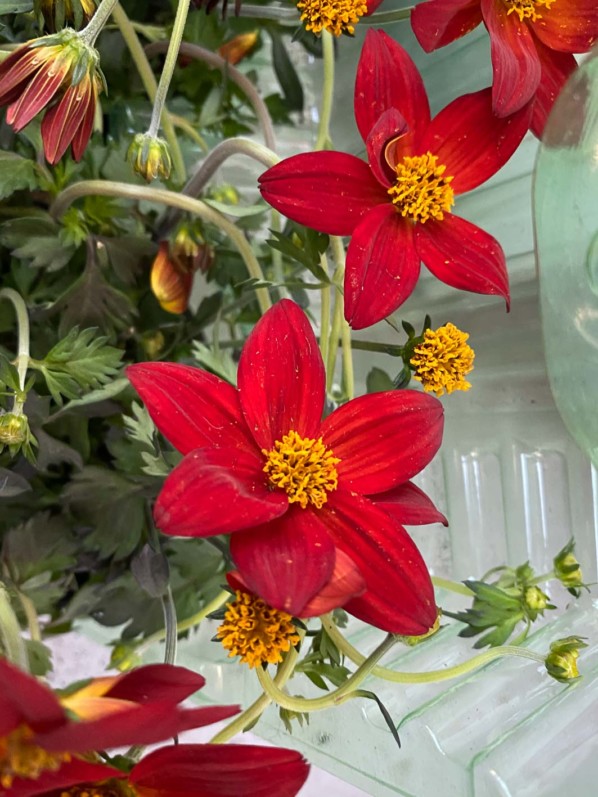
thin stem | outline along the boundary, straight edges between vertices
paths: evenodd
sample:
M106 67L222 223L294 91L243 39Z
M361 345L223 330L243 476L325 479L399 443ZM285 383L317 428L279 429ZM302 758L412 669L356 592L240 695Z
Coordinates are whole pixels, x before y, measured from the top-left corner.
M383 25L398 21L406 20L410 18L414 6L409 6L409 7L392 11L380 12L371 15L360 19L359 24L368 26L379 25Z
M0 583L0 641L4 657L24 671L29 672L29 662L24 641L21 635L21 630L13 609L11 603L8 592L2 583Z
M328 149L331 145L330 128L330 123L333 105L334 83L334 72L335 68L334 57L334 40L332 34L323 29L321 36L323 59L323 76L322 97L321 102L317 137L314 150Z
M250 277L261 282L265 280L261 267L250 245L241 231L221 214L199 200L166 190L102 180L88 180L73 184L61 192L56 198L50 210L54 218L59 218L74 200L89 195L112 196L135 200L144 200L158 202L191 213L222 230L231 240L237 248L246 265ZM263 315L272 306L267 289L259 286L255 291L260 310Z
M227 742L236 735L242 732L262 715L264 711L271 703L272 699L265 691L259 698L230 723L213 737L210 743L215 744ZM293 674L298 657L298 652L294 647L287 654L274 679L274 683L279 688L283 687Z
M355 394L355 386L353 360L351 342L351 330L346 320L343 320L341 330L342 354L342 380L343 392L348 400L353 399Z
M151 136L156 137L159 132L161 117L170 85L178 58L191 0L178 0L178 4L170 40L168 46L165 62L162 71L156 94L148 132Z
M11 302L14 308L17 317L18 333L18 349L16 363L19 379L20 393L24 392L27 371L30 358L30 332L29 319L26 305L20 294L10 288L5 288L0 290L0 300L3 298ZM14 414L21 414L24 401L24 397L15 394L13 410Z
M344 304L342 295L337 291L335 291L335 302L329 339L328 358L326 365L327 383L327 391L330 392L333 387L336 362L336 357L344 318L343 314ZM336 284L337 278L339 274L339 268L337 268L333 277L333 284Z
M103 0L88 24L88 25L79 32L80 37L88 46L93 46L99 34L109 19L118 0Z
M277 686L267 671L258 669L257 676L264 691L279 705L284 708L299 712L307 712L327 709L339 704L345 699L371 674L377 663L392 647L398 639L390 633L384 640L347 680L343 685L326 696L318 698L305 698L291 697Z
M320 348L323 362L327 364L328 360L330 324L331 298L331 285L327 284L323 286L320 293L321 299L320 334ZM325 253L320 255L320 266L328 278L329 276L328 260Z
M27 595L20 590L16 590L17 597L18 597L24 612L26 618L30 636L33 641L41 641L41 633L38 615L33 602Z
M472 597L475 593L464 584L450 580L438 577L432 577L432 582L435 587L456 593L468 597Z
M534 578L529 584L534 586L547 581L557 578L556 573L552 570L548 572L540 575Z
M352 340L352 348L356 350L362 350L382 353L397 357L402 355L403 346L370 341L356 340Z
M411 684L430 683L453 679L473 671L482 667L494 660L506 656L516 656L538 662L543 664L546 656L527 649L513 646L500 646L488 650L459 665L445 669L414 673L396 671L383 667L376 666L372 670L373 675L382 679L396 683ZM327 633L340 651L355 664L359 665L367 661L366 657L353 647L340 632L332 620L328 617L321 617L322 624Z
M174 664L176 660L178 629L177 623L176 608L171 587L169 585L165 594L162 598L162 604L164 616L165 630L165 642L164 663L169 664Z
M154 74L144 50L140 42L134 25L128 17L121 5L117 3L114 8L112 14L138 72L146 92L151 102L155 101L158 85ZM168 143L176 175L180 175L181 183L184 179L185 169L182 153L173 125L173 119L165 107L161 119L164 135Z
M244 92L252 107L262 131L266 146L272 150L276 149L275 136L271 118L268 109L252 82L241 72L233 66L221 56L197 45L184 42L180 46L179 52L183 56L200 60L216 68L220 68L226 76ZM145 47L148 57L164 52L168 46L166 42L155 42Z
M209 151L209 147L206 141L186 118L177 114L170 113L170 118L174 126L179 128L191 138L205 154ZM163 115L162 125L164 129L164 113Z
M295 7L291 8L278 6L276 7L254 6L256 5L243 4L239 10L239 16L244 17L268 20L297 25L299 20L298 11Z

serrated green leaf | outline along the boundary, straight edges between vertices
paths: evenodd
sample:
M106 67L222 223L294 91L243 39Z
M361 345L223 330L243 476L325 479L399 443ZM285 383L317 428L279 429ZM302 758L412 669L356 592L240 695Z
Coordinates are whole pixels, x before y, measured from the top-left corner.
M6 151L0 151L0 199L4 199L12 194L16 191L25 189L34 190L38 185L38 180L39 176L38 167L35 161L24 158L15 153ZM14 12L2 12L2 0L0 0L0 14ZM18 1L12 5L19 5Z
M200 365L202 365L217 375L222 377L235 386L237 378L237 365L227 351L221 349L215 350L196 340L193 344L193 355Z
M71 259L75 251L75 247L66 245L60 238L61 227L48 215L44 213L7 221L0 226L0 243L10 249L15 257L32 261L31 266L35 268L46 268L50 271L56 271L64 267Z

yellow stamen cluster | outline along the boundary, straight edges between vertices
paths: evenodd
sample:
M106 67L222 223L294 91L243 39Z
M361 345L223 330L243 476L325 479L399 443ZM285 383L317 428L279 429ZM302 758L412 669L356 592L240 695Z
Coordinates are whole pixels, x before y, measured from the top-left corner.
M362 16L366 15L368 11L366 0L298 0L297 7L301 12L301 21L305 23L305 29L318 34L324 29L336 36L346 33L354 35L354 26Z
M449 211L454 203L454 192L450 185L454 176L445 176L446 166L437 164L437 157L428 152L423 155L404 157L402 161L395 166L396 172L396 180L394 185L388 189L388 193L402 216L423 223L431 218L439 220L444 219L444 211Z
M507 14L516 13L521 21L528 20L532 22L542 18L542 14L538 12L540 8L544 8L548 11L555 0L505 0L508 9Z
M74 786L66 790L61 791L60 797L123 797L123 795L135 795L131 787L127 788L121 783L113 780L100 783L90 784L82 786Z
M38 746L29 742L34 733L26 726L21 726L5 736L0 738L0 784L3 789L10 789L14 779L18 777L32 779L37 779L44 771L57 771L63 763L70 761L71 757L68 753L57 753L49 752Z
M228 604L223 623L219 628L216 635L226 650L230 650L229 657L240 656L241 660L253 668L267 662L273 664L282 662L282 654L298 643L300 638L292 621L292 616L285 612L271 608L261 599L253 595L236 590L236 600Z
M465 342L470 338L468 334L461 331L450 322L434 331L428 328L424 334L424 341L415 348L409 363L415 368L414 378L421 382L426 392L433 392L438 396L458 390L468 390L472 385L463 378L473 370L474 350Z
M321 438L317 439L303 438L296 432L292 430L273 446L275 447L269 451L263 448L262 452L268 459L263 469L271 485L287 492L289 503L298 502L304 510L309 503L320 509L327 500L327 492L334 491L338 485L338 475L335 465L341 462L323 443Z

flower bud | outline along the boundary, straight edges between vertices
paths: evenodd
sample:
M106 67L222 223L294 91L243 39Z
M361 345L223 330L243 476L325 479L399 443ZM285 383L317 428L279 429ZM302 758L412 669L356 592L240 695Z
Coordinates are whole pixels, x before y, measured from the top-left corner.
M135 172L149 182L158 178L165 180L170 176L172 162L167 142L163 139L144 133L135 136L128 150L127 159L132 166Z
M59 31L67 25L80 29L90 21L96 10L96 0L36 0L35 5L36 13L43 18L45 28L51 32Z
M549 675L560 682L565 683L580 677L577 665L577 660L579 656L579 649L588 646L581 637L571 636L554 642L550 645L550 651L545 660L545 665Z
M540 589L536 586L530 586L525 591L524 598L527 608L536 613L541 612L548 606L548 596Z
M232 39L222 44L218 50L218 54L227 60L230 64L234 65L238 63L249 54L256 44L258 39L258 33L254 31L237 35Z
M27 440L29 432L28 421L26 416L22 414L18 415L14 413L5 413L0 416L0 446L4 445L9 446L19 446Z
M555 577L576 597L579 597L580 591L580 587L584 586L582 573L580 565L573 553L575 543L572 539L555 557L553 561Z

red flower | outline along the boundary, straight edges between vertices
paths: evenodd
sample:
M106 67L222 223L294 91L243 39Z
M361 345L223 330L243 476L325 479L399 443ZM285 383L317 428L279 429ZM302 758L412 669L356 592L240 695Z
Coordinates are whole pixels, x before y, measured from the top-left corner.
M52 164L57 163L71 144L73 159L78 161L82 157L92 132L98 96L103 87L103 79L98 67L98 54L93 48L83 42L75 31L66 28L62 33L33 40L19 47L0 64L0 106L8 105L6 120L17 132L24 128L39 112L51 104L42 121L41 131L46 159Z
M184 668L167 665L147 665L120 676L96 679L80 689L62 698L36 679L0 658L0 788L9 789L13 783L36 779L43 773L60 773L65 765L77 766L73 755L131 744L154 744L186 730L224 719L238 712L237 706L182 709L176 705L205 685L204 678Z
M267 202L293 220L332 235L352 235L347 254L345 282L345 317L355 329L367 327L396 310L414 291L422 261L436 277L453 287L480 293L501 295L508 301L508 278L503 251L495 238L469 222L449 212L454 196L475 188L495 173L512 155L528 128L531 106L506 119L496 119L491 110L490 89L459 97L431 120L424 84L412 60L401 46L381 31L368 31L358 67L355 90L355 117L368 152L369 165L353 155L330 151L300 154L282 161L260 176L260 189Z
M178 797L182 795L195 795L199 797L295 797L309 774L309 766L300 753L286 749L247 745L181 744L176 746L164 747L148 754L127 773L108 765L79 760L65 763L58 772L45 772L36 780L19 780L6 793L6 797L33 797L37 795L80 797L86 793L99 797Z
M368 498L401 485L428 464L440 446L443 424L441 403L427 395L409 390L372 394L352 400L321 421L325 398L325 372L316 339L304 313L292 301L281 301L260 320L246 342L239 364L238 389L203 370L169 363L147 363L130 366L126 371L159 429L185 457L166 480L155 507L156 524L167 534L200 537L231 533L231 554L246 586L272 606L298 616L310 616L309 603L320 591L346 583L352 591L361 580L347 577L348 562L359 569L367 587L364 594L349 601L344 607L355 615L385 630L410 635L424 634L435 622L437 612L428 571L415 545L400 524ZM338 598L337 607L345 602L352 592ZM346 554L339 565L336 549Z
M540 137L548 115L556 97L569 76L576 69L576 62L572 54L589 51L598 38L598 3L594 0L431 0L417 4L411 14L413 31L424 50L430 52L449 43L471 31L482 21L487 27L491 41L491 53L494 77L492 97L494 110L500 116L507 116L517 111L535 97L532 125L533 132Z

